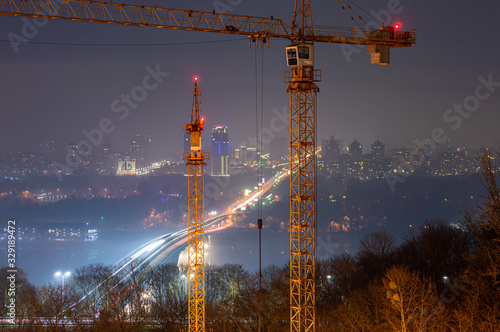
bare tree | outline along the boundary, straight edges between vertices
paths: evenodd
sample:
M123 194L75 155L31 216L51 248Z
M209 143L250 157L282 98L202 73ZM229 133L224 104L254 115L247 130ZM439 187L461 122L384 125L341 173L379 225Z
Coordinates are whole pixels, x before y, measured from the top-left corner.
M356 256L358 268L359 268L361 273L365 278L366 283L370 282L378 277L382 277L388 267L392 265L394 261L394 256L396 248L396 240L392 235L385 231L383 232L371 233L365 236L360 242L360 246Z
M360 282L360 278L358 268L355 259L351 256L347 254L316 262L316 311L318 326L323 326L334 325L335 319L335 312L338 307L346 303L347 299L353 295L354 291Z
M399 258L402 264L406 265L430 278L432 282L436 285L438 292L442 292L450 283L454 283L467 267L467 256L473 251L474 247L472 239L470 235L462 230L450 227L448 223L443 220L428 220L419 228L417 232L410 232L406 234L405 239L399 249Z
M182 277L177 266L173 264L165 264L154 268L148 271L149 278L149 282L151 286L151 316L156 320L167 330L171 330L178 327L187 325L188 305L187 287L186 283L187 281L186 276Z
M78 304L79 309L86 320L91 320L98 331L102 328L99 324L102 320L100 317L101 313L110 312L110 304L113 300L115 294L112 290L118 280L113 275L113 270L111 266L107 266L100 264L91 264L89 265L80 267L76 269L71 281L79 297Z
M149 318L150 300L150 288L147 282L147 265L140 262L131 261L119 274L110 267L99 265L92 265L78 269L74 281L80 291L79 304L88 319L93 320L93 331L140 331Z
M238 326L243 329L245 327L252 331L258 331L260 318L262 331L285 331L289 329L288 325L290 305L289 300L289 267L280 268L273 265L262 270L262 290L259 289L259 276L257 272L247 276L247 280L244 284L234 302L234 314L238 320Z
M218 327L222 330L233 329L238 329L238 322L235 318L234 312L235 310L234 304L236 298L245 285L248 273L238 264L226 264L218 267L208 267L205 269L206 317L207 326L213 326L216 332Z
M151 307L151 286L148 279L148 275L149 269L147 264L143 264L143 262L131 263L131 272L127 281L122 288L122 291L115 304L114 308L120 323L124 322L128 332L129 331L141 331L146 322L148 321Z
M70 325L77 316L77 311L74 310L74 304L79 300L73 287L66 285L63 289L62 285L57 285L50 284L39 287L29 287L25 294L25 299L27 314L30 322L26 325L32 326L36 331L45 331L56 332L65 330L65 326Z
M482 247L478 250L478 254L483 256L487 261L487 265L483 271L483 275L491 278L493 284L497 285L500 281L500 191L495 177L499 174L499 170L494 163L494 157L491 151L487 149L483 149L479 154L482 171L481 176L481 180L487 193L481 196L481 203L474 209L466 211L465 216L466 224L470 232L479 242Z
M384 315L385 306L384 301L385 294L382 288L377 284L371 283L357 292L353 293L350 297L345 299L343 303L335 310L332 313L333 318L330 324L330 329L324 331L359 332L386 332L388 331Z
M24 294L31 286L28 279L27 273L21 268L17 268L17 272L15 273L15 277L14 288L11 288L12 283L10 278L11 274L8 272L9 268L7 267L2 267L0 270L0 303L4 304L0 307L0 316L5 317L8 307L11 303L9 293L12 294L12 290L14 290L15 298L15 304L16 318L21 320L25 314L23 299L25 298Z
M386 309L384 312L388 328L392 331L410 332L411 331L432 331L438 324L438 317L441 313L441 308L436 308L435 304L439 302L435 289L429 281L421 277L418 273L411 271L406 267L395 266L391 268L386 272L386 276L383 280L383 288L386 292L386 300L385 298Z
M464 215L467 228L479 244L475 252L470 255L468 260L469 265L460 280L464 287L462 291L461 300L454 310L453 320L457 331L468 331L473 329L479 331L496 331L500 325L500 203L500 192L497 182L499 169L495 162L492 150L482 149L479 154L482 169L481 180L486 192L481 197L481 201L475 209L467 210Z

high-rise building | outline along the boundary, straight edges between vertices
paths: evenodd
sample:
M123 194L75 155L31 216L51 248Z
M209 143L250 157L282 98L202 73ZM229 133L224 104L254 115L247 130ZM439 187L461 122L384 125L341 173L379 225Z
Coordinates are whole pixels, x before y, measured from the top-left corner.
M102 151L103 157L107 158L111 156L114 152L114 146L109 142L104 142L102 146Z
M362 155L362 146L356 139L350 144L349 149L349 154L354 162L361 162L363 158Z
M234 158L235 162L239 164L245 165L246 164L251 164L257 161L258 157L257 149L254 147L240 146L240 148L234 150L235 153Z
M382 143L377 139L371 146L371 154L372 154L374 159L380 161L384 159L385 157L385 145Z
M82 156L78 153L78 144L72 141L66 144L65 148L67 152L66 155L67 160L70 160L73 165L72 166L73 169L81 168L82 164L83 164L83 160Z
M114 147L111 143L107 141L95 147L92 160L94 170L100 174L110 174L112 169L116 169L117 162L112 157L114 153Z
M45 139L40 143L40 147L42 152L46 157L50 158L54 158L55 154L56 144L54 139Z
M332 174L338 172L340 163L340 147L332 134L328 140L322 140L321 146L322 148L322 155L324 167L326 168L327 173Z
M366 179L382 178L385 172L389 170L388 163L389 165L389 160L385 158L385 145L377 139L371 146L371 153L364 156L364 174Z
M131 140L129 151L131 157L136 159L137 166L138 168L147 166L151 164L151 135L146 135L136 134Z
M228 164L230 152L230 145L227 128L226 126L216 126L212 128L211 137L211 152L210 156L211 164L211 176L229 176L229 166Z
M411 153L410 149L406 148L402 148L400 149L394 150L392 154L392 161L391 166L393 171L400 174L410 174L412 173L414 169L411 165L409 161L410 159L410 153Z
M361 178L363 174L363 162L362 145L355 139L349 146L349 152L346 161L346 166L345 173L347 177Z

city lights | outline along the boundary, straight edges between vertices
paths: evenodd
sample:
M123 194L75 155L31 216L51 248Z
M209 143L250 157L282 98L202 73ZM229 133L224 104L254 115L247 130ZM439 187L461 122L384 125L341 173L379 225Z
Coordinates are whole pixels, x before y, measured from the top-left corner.
M495 331L500 325L500 130L500 76L497 47L499 2L351 1L241 1L180 2L182 9L167 8L164 2L62 0L58 1L0 0L4 37L0 133L0 211L5 218L0 226L4 281L2 330L171 331L288 331L292 332L349 331Z

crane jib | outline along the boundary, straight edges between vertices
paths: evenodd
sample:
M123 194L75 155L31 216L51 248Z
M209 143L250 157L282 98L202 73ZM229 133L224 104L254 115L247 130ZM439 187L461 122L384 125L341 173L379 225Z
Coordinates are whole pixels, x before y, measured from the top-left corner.
M109 2L78 0L61 1L57 0L0 0L0 15L32 17L38 17L52 19L150 27L229 34L244 35L255 38L277 38L295 41L353 44L366 45L374 44L395 47L411 47L416 41L416 30L384 34L382 29L366 29L317 25L308 29L309 33L300 35L280 19L275 18L222 14L189 10L182 10L140 5L120 4Z

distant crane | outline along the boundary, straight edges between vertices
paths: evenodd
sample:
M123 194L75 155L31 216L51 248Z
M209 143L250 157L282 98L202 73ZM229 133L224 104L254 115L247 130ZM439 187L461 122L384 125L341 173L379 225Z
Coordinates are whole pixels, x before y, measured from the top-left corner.
M198 332L205 331L205 302L204 243L204 168L209 157L209 153L205 154L202 150L202 144L201 135L204 131L204 119L201 115L200 105L201 101L201 89L197 87L198 77L195 77L193 100L191 118L191 122L183 125L183 130L190 135L190 151L184 152L183 157L188 168L188 303L188 332Z
M315 182L316 118L316 95L319 90L315 83L321 81L321 72L314 69L314 42L366 45L373 64L388 65L390 61L390 47L411 47L416 41L416 30L400 31L400 24L374 29L367 25L364 29L353 17L354 11L344 0L338 0L342 7L360 28L350 28L319 26L313 26L310 0L295 0L293 19L291 27L280 19L184 10L171 9L149 6L87 0L6 0L0 0L0 15L39 17L64 20L92 22L232 34L249 36L249 42L266 43L271 37L291 40L291 45L286 48L286 58L290 71L285 72L285 83L289 84L287 90L290 94L290 321L290 331L315 331L315 268L316 186Z

